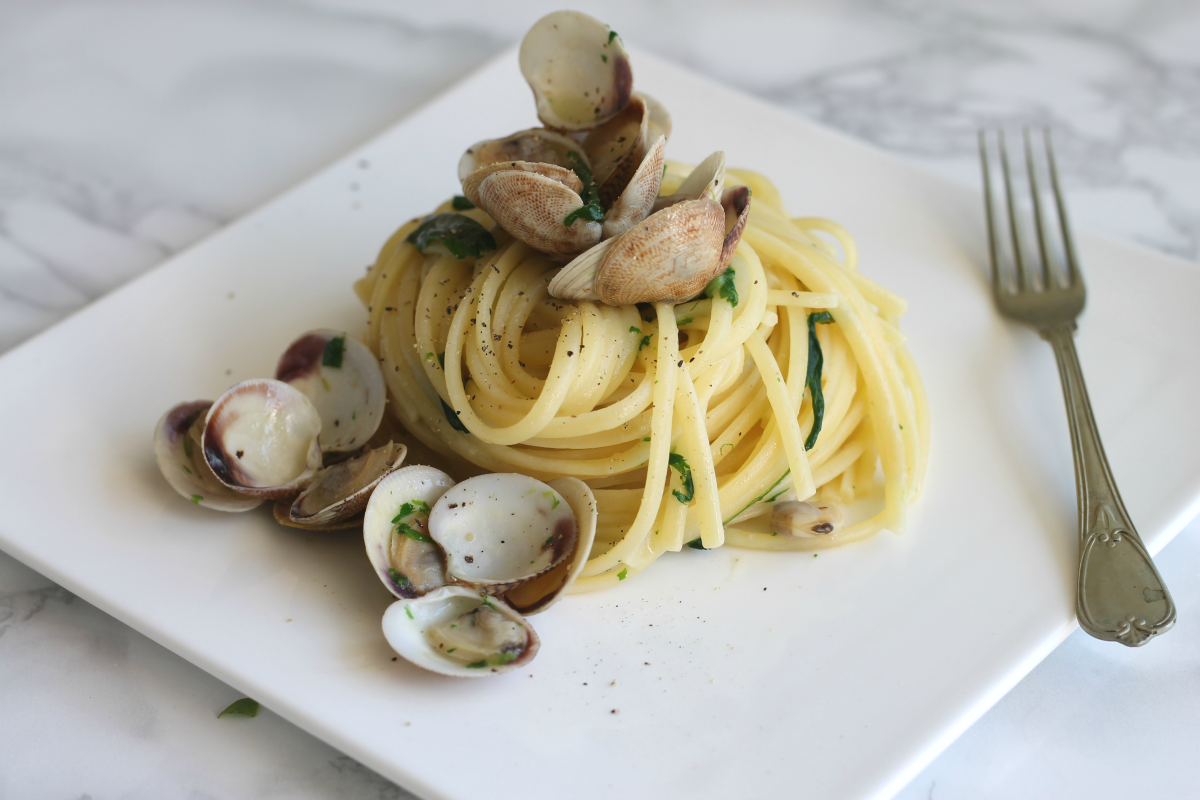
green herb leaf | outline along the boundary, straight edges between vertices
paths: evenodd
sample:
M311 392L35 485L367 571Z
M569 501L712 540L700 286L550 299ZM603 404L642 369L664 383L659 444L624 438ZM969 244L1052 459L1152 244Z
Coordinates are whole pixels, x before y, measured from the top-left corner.
M642 339L639 345L638 352L645 347L649 346L652 336L648 334L642 337Z
M428 516L430 513L430 508L427 502L417 499L403 503L398 513L392 520L392 524L398 524L404 519L419 511L423 515Z
M711 281L705 290L705 296L711 298L719 298L728 301L733 308L738 306L739 298L735 283L735 270L731 267Z
M503 652L496 656L489 659L489 663L494 666L500 666L512 662L517 657L515 653Z
M467 668L472 669L480 669L488 667L486 660L481 660L466 665Z
M497 246L494 237L485 227L472 219L461 214L445 213L431 216L407 237L406 241L413 243L423 254L432 247L436 253L438 246L456 258L477 257L488 251L495 250Z
M601 58L604 63L607 63L608 59L607 55L605 54L601 54Z
M197 505L199 505L203 498L201 495L195 494L190 495L190 501Z
M543 496L550 500L552 504L551 510L555 510L560 503L560 501L552 490L547 492L542 492Z
M442 399L442 407L447 420L453 429L465 433L469 433L469 431L463 423L459 420L456 412Z
M461 211L473 209L476 207L469 199L462 195L455 195L451 202L452 208L457 211Z
M581 194L582 206L569 214L564 220L564 225L569 227L577 220L582 219L593 222L600 222L604 220L605 216L604 210L601 204L597 185L593 174L576 151L570 151L567 156L572 165L572 170L576 173L583 185L583 190Z
M235 716L256 717L260 707L258 702L249 698L243 698L235 701L218 714L218 718L229 716Z
M433 541L429 536L413 528L406 523L402 522L396 525L396 533L402 534L415 541L427 543L432 543Z
M642 439L643 442L649 442L651 441L651 437L649 436L647 436Z
M629 332L637 334L641 334L641 329L635 326L630 326ZM190 458L190 453L188 453L188 454Z
M806 451L814 447L823 424L824 404L823 392L821 382L823 363L823 356L820 344L814 326L819 323L827 324L835 321L828 311L808 314L809 343L808 366L806 378L806 386L809 390L814 416L813 426L804 444Z
M481 606L482 605L494 611L497 610L495 606L486 596L482 598Z
M698 550L708 550L709 548L704 547L700 538L698 538L688 542L687 545L690 548Z
M399 588L410 585L409 579L394 568L388 568L388 574L395 586Z
M676 489L671 492L679 502L686 504L694 498L694 487L691 469L685 457L677 453L671 453L668 460L669 466L677 470L680 476L683 487L682 491Z
M622 581L626 579L627 575L628 568L624 567L617 575L619 581Z
M690 316L684 318L677 321L677 326L681 327L688 324L692 323L694 320L694 318Z
M333 368L341 368L345 349L345 335L343 335L329 340L325 345L322 358L322 366Z
M415 619L410 606L406 604L405 607L405 612L408 618L411 620Z
M618 35L616 31L610 30L609 36L606 44L611 44L611 43L615 37L616 39Z

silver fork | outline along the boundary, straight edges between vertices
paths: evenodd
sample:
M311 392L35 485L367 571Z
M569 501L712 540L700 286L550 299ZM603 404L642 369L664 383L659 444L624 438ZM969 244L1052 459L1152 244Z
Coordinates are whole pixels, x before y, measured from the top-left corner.
M1077 611L1080 624L1091 636L1136 647L1171 628L1176 618L1175 604L1125 509L1109 467L1094 420L1074 342L1075 320L1085 306L1086 292L1068 223L1048 130L1041 132L1040 166L1035 159L1034 137L1024 130L1024 155L1031 202L1027 207L1018 202L1010 156L1002 131L990 136L983 130L979 134L995 301L1002 315L1033 327L1053 346L1065 395L1073 451L1078 504L1079 552ZM1003 176L1005 203L994 202L992 172L998 170ZM1054 204L1043 204L1044 178L1038 174L1048 175ZM1029 246L1027 228L1031 224L1036 232L1036 250Z

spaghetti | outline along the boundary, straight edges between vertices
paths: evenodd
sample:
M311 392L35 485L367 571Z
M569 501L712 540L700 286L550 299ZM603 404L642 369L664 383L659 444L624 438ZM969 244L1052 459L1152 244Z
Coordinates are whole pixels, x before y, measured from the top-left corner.
M595 492L600 520L590 560L573 590L588 592L637 575L663 553L691 544L706 549L726 545L779 550L825 548L863 539L884 528L904 532L906 506L919 495L928 455L928 410L920 379L898 327L906 301L858 273L856 244L840 226L824 219L788 217L775 186L755 172L728 170L728 185L746 184L753 193L749 222L725 276L723 290L689 302L620 307L554 299L545 290L560 265L509 236L481 209L460 211L491 230L499 246L479 259L423 254L405 240L421 220L406 223L388 241L356 290L368 309L368 344L380 359L395 416L411 436L412 454L460 478L486 471L523 473L543 480L569 475L584 480ZM753 521L784 500L813 498L845 505L872 493L878 468L883 472L883 509L877 515L824 536L800 539L776 534ZM669 161L660 194L671 195L690 170ZM814 385L809 360L822 364Z

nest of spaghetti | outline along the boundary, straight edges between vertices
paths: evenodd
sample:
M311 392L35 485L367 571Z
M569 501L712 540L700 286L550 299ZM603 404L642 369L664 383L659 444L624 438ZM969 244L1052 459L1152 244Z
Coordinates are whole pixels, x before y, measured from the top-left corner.
M921 381L899 328L906 301L860 273L854 240L834 221L790 217L770 180L747 170L727 169L719 151L694 168L664 158L671 120L662 105L633 91L628 59L615 34L579 12L559 12L536 24L522 45L521 60L544 126L470 146L459 166L464 193L395 231L356 290L369 313L367 343L381 361L398 439L409 447L409 459L436 466L458 480L487 472L519 473L544 481L576 477L592 489L598 513L595 541L570 591L594 590L632 578L665 552L726 545L783 550L821 549L860 540L885 528L903 533L907 506L920 494L928 452L928 412ZM548 103L535 66L580 54L605 67L608 83L589 73L577 84L601 86L586 107L564 102L571 89L562 72ZM875 512L855 521L848 507L867 497L879 498ZM544 110L579 106L588 113L566 121Z

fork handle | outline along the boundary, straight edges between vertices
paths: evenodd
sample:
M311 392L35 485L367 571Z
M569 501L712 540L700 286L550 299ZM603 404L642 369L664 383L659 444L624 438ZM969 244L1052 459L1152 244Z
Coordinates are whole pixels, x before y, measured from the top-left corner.
M1079 534L1079 560L1077 604L1078 621L1085 631L1096 638L1117 641L1128 646L1138 646L1171 628L1176 618L1175 604L1126 511L1113 477L1096 427L1074 343L1074 322L1040 328L1039 332L1054 348L1065 397L1073 452L1078 502Z

